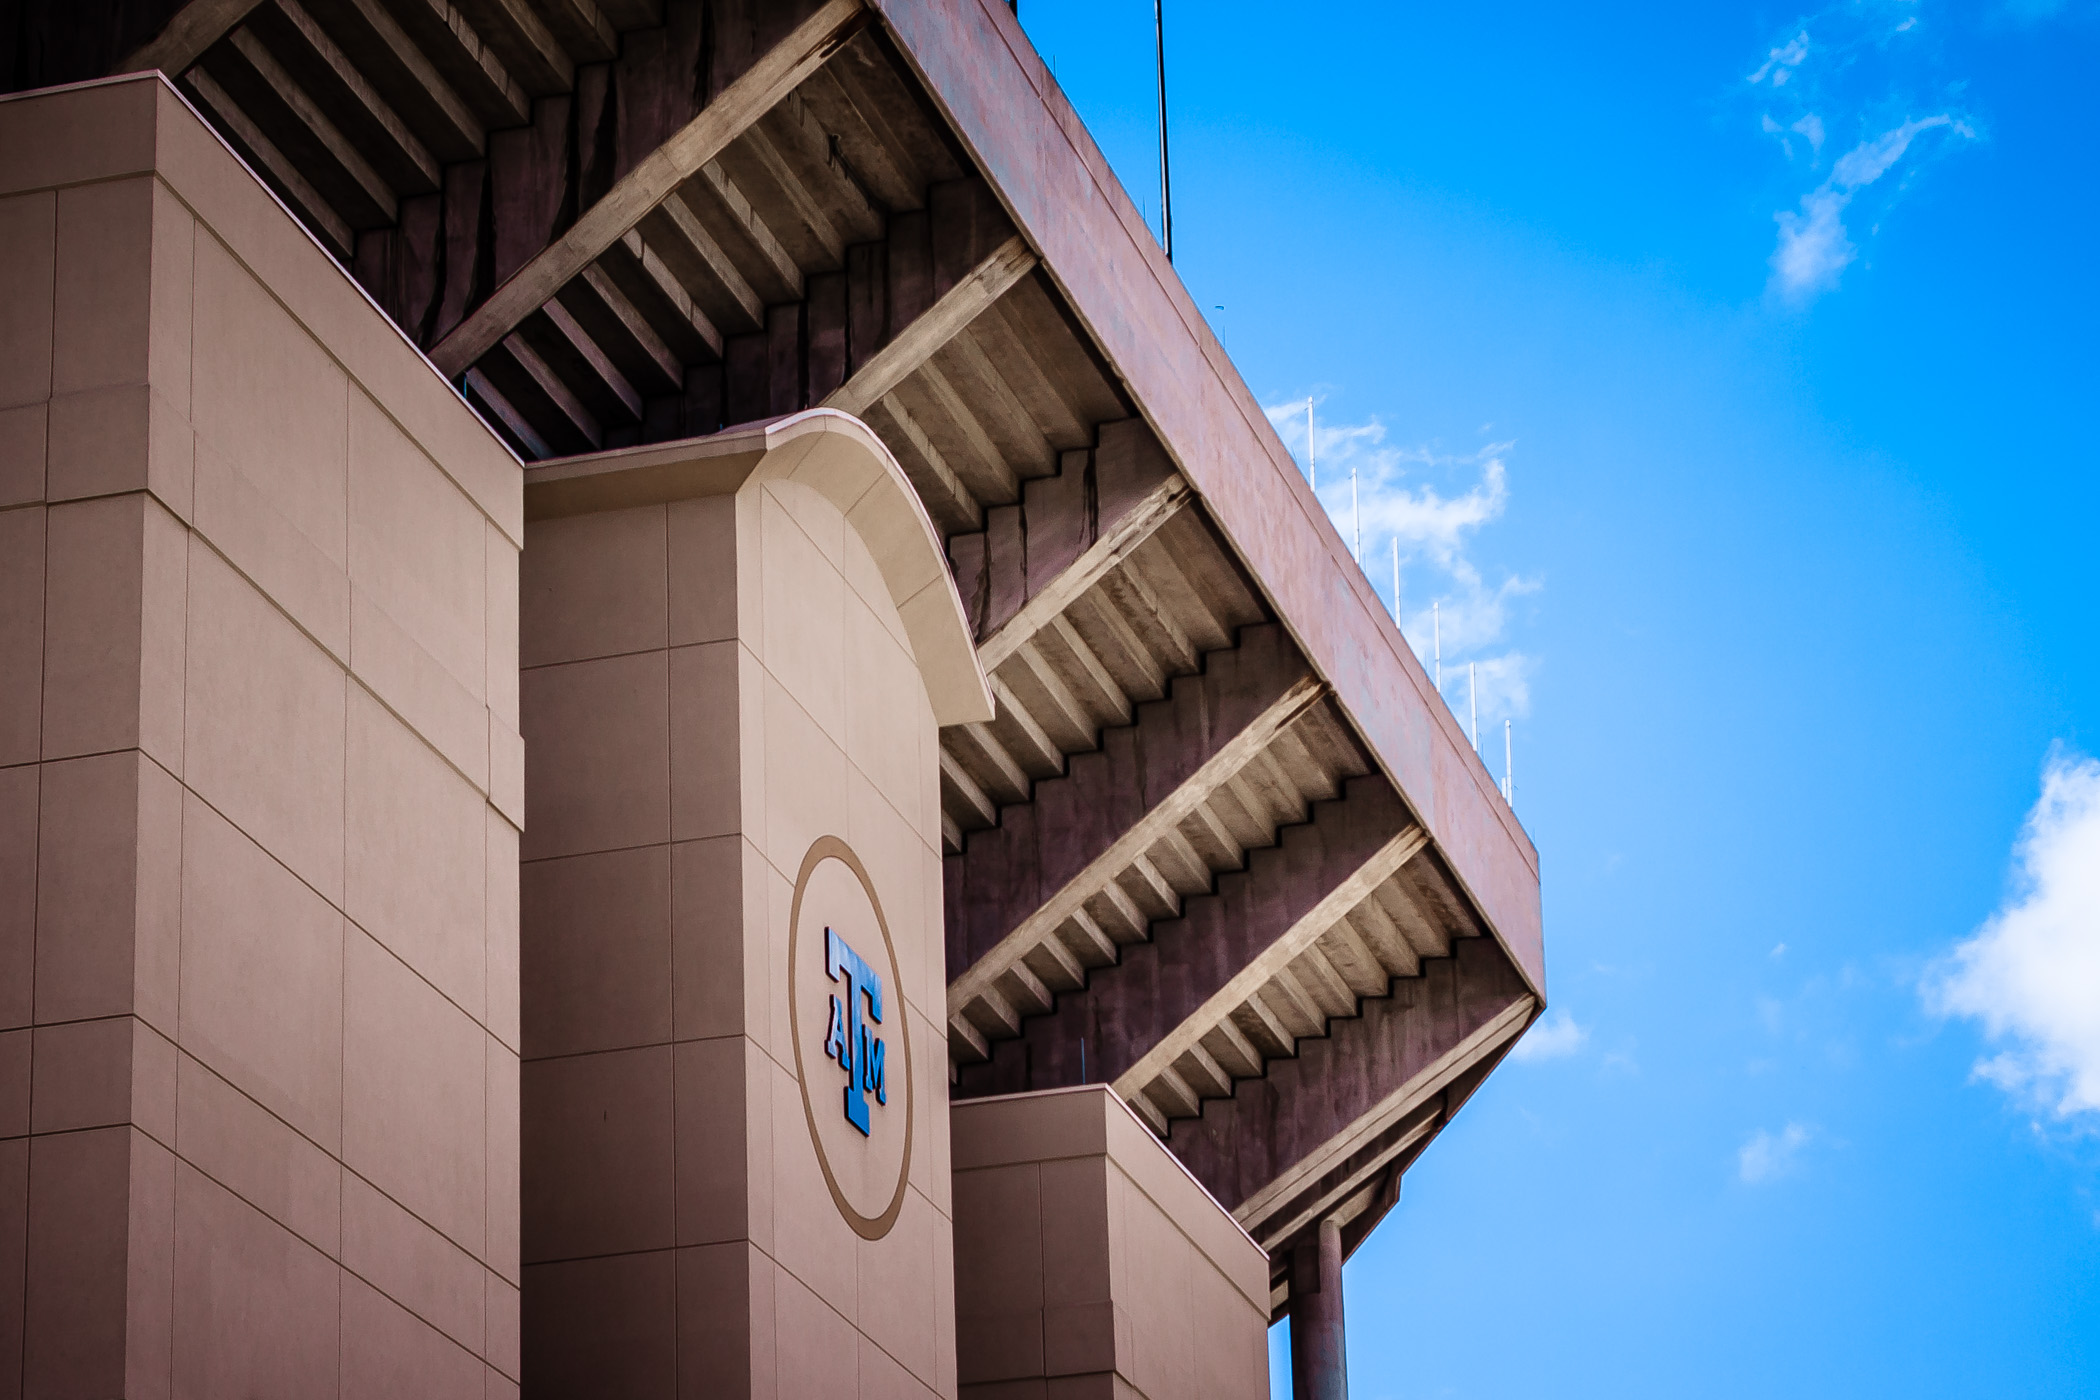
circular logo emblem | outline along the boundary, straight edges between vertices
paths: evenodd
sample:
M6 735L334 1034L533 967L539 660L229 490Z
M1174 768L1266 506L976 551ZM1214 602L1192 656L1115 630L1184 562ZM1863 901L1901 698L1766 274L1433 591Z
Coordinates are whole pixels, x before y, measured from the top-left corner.
M829 835L814 842L801 864L792 901L788 962L791 1033L806 1119L826 1183L839 1210L860 1237L882 1239L895 1224L904 1198L913 1132L912 1072L906 1010L893 942L870 878L857 856L843 841Z

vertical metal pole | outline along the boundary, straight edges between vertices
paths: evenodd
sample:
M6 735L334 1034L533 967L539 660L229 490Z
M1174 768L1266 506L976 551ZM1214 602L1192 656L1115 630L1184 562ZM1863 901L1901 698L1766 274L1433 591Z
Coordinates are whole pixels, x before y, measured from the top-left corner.
M1167 96L1163 30L1163 0L1155 0L1155 29L1158 85L1163 249L1170 263L1173 257L1168 131Z
M1361 528L1358 489L1358 476L1356 466L1352 462L1350 474L1352 509L1352 552L1360 567L1362 562L1361 545Z
M1331 1220L1322 1220L1315 1229L1315 1238L1298 1245L1293 1253L1289 1303L1290 1344L1294 1400L1345 1400L1348 1394L1342 1278L1342 1251L1338 1226Z
M1468 662L1470 725L1472 744L1478 753L1477 706L1477 680L1475 663Z
M1512 742L1511 737L1512 721L1505 719L1505 765L1504 788L1505 802L1513 809L1513 779L1511 763Z
M1393 619L1397 628L1402 627L1402 605L1400 571L1397 549L1397 535L1391 541L1392 563L1392 599Z
M1308 461L1309 483L1314 492L1317 493L1316 444L1314 425L1314 400L1309 396L1307 402L1308 434Z

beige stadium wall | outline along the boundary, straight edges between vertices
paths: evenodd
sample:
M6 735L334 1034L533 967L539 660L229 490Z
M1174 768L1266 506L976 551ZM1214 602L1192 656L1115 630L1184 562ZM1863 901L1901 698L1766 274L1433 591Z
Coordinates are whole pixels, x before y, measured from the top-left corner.
M523 708L529 775L523 874L525 1363L533 1394L551 1397L952 1397L956 1394L936 717L988 718L990 701L932 530L894 461L858 421L824 410L695 443L633 449L531 467L522 589ZM833 982L823 969L824 929L833 927L879 976L887 1103L867 1095L867 1136L845 1118L846 1073L823 1054Z
M1263 1400L1268 1397L1269 1264L1267 1256L1105 1084L959 1101L952 1106L960 1393L964 1400Z
M519 464L163 81L146 77L0 101L0 1394L40 1396L498 1396L518 1393L516 878L523 760L517 722L516 565L523 528Z

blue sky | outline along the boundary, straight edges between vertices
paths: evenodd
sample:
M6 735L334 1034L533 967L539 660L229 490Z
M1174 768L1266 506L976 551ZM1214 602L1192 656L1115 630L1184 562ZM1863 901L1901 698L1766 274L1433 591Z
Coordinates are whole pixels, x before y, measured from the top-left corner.
M2067 1397L2100 1394L2100 768L2100 448L2100 315L2100 5L1870 3L1807 11L1728 5L1276 5L1167 3L1178 269L1302 460L1304 398L1316 398L1322 495L1349 531L1347 465L1359 468L1367 571L1384 592L1398 539L1409 634L1426 654L1430 605L1442 616L1446 694L1465 715L1465 663L1476 663L1491 768L1513 722L1518 809L1542 848L1552 1013L1528 1058L1505 1065L1409 1176L1401 1205L1347 1269L1352 1394L1356 1397ZM1157 213L1150 5L1143 0L1022 0L1021 19L1141 204Z

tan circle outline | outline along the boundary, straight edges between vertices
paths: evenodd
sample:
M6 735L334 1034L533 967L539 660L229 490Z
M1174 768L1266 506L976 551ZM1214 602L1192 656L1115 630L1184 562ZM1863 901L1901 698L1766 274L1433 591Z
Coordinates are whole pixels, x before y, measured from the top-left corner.
M800 866L791 906L788 977L791 1027L797 1076L808 1130L834 1204L859 1236L872 1241L884 1237L893 1227L901 1211L910 1167L915 1107L908 1012L901 985L896 990L899 1038L904 1050L905 1116L904 1149L895 1190L887 1209L878 1217L865 1217L853 1209L839 1187L819 1134L805 1072L798 1000L795 996L800 912L807 884L817 866L825 859L839 859L856 875L873 909L884 941L890 970L901 972L883 910L866 870L855 853L839 837L823 836L813 843Z

